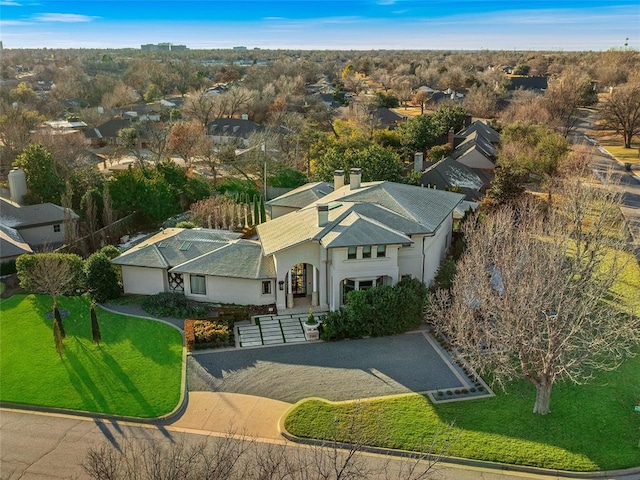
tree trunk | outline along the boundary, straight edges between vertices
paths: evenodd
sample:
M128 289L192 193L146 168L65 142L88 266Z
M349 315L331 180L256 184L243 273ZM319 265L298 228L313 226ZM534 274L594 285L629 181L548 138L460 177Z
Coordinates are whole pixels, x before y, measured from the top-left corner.
M535 384L536 388L536 399L533 410L533 413L544 415L550 413L550 399L552 388L552 383L545 380L541 382Z

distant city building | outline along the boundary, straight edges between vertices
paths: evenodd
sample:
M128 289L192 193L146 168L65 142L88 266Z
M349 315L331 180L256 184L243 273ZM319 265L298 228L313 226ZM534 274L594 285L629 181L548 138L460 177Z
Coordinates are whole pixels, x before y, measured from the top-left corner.
M174 45L168 42L162 42L164 43L152 44L145 44L141 45L141 51L148 51L146 52L153 51L186 51L189 49L184 45Z
M232 50L238 51L243 50L241 51L247 50L247 47L245 46L236 46L232 48L234 49Z

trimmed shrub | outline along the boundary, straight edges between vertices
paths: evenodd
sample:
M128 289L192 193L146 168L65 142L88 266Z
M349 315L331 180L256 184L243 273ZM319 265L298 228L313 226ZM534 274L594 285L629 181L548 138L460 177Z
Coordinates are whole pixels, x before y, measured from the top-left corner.
M111 260L117 257L122 253L116 246L112 245L106 245L106 246L102 248L97 252L104 254Z
M338 340L348 338L361 338L365 336L382 336L402 333L419 326L423 318L423 311L427 297L427 289L420 281L410 278L404 278L394 286L381 286L362 291L353 291L348 294L344 310L339 312L330 312L325 319L321 336L323 340Z
M97 252L88 257L85 263L86 286L89 293L94 300L98 302L103 302L110 299L117 298L120 294L120 287L118 283L118 275L113 267L110 260L106 254L101 252Z
M146 297L142 302L141 305L146 312L153 316L160 317L169 317L184 318L188 317L197 318L204 318L208 312L207 306L197 302L189 301L182 293L172 292L162 292L156 295Z

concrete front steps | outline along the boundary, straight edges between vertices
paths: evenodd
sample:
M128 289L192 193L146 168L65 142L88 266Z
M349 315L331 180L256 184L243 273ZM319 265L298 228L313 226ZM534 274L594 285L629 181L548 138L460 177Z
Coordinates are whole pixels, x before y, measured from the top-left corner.
M267 345L278 345L294 343L301 343L306 341L304 331L302 324L307 320L307 314L285 314L281 315L262 315L253 317L251 323L238 322L235 326L235 331L236 347L251 347Z

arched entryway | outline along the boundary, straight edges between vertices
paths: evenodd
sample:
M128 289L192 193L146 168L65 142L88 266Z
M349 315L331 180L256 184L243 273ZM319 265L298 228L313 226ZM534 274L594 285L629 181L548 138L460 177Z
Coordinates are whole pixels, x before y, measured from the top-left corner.
M314 306L318 306L318 279L319 271L314 265L307 263L300 263L293 266L286 274L286 282L287 308L294 308L294 306L301 306L305 305Z

